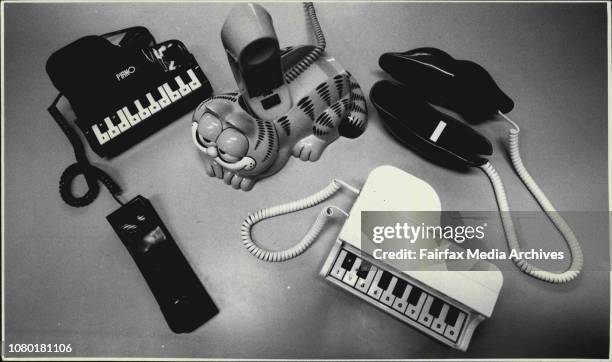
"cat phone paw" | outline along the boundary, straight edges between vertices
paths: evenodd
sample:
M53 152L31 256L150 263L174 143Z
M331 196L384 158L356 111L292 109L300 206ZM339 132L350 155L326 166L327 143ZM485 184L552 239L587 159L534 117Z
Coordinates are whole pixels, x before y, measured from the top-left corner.
M221 179L225 184L229 185L235 189L241 189L245 191L250 191L253 187L256 181L255 179L250 178L241 176L224 168L215 161L207 157L204 157L204 161L205 169L206 174L211 177Z
M311 135L301 140L293 147L292 154L293 156L302 160L303 161L317 161L325 149L332 141L322 139L316 136Z
M228 185L235 189L240 189L244 191L250 191L253 187L255 183L255 179L245 177L241 176L229 171L224 170L223 181Z
M202 157L202 158L204 162L204 167L205 171L208 176L223 179L224 174L224 170L217 162L212 159L208 157Z

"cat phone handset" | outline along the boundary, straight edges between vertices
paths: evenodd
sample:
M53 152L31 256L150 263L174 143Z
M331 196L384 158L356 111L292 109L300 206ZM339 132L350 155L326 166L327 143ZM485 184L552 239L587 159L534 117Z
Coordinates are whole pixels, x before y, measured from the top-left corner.
M319 59L325 50L326 42L312 3L304 3L304 9L314 33L317 43L301 61L283 70L281 59L281 51L271 16L263 7L257 4L240 4L235 6L227 17L222 28L221 37L232 71L240 90L244 93L246 102L253 113L260 118L270 120L284 115L294 106L290 89L287 85L296 79L309 67Z
M222 42L227 54L229 63L239 88L245 95L245 99L249 107L258 117L270 120L278 117L288 112L292 106L292 102L289 89L285 83L281 60L281 53L278 40L269 14L264 8L257 4L245 4L236 5L232 8L223 25L221 33Z
M329 206L324 208L308 231L301 240L292 247L282 250L273 250L267 249L259 245L252 237L252 229L255 224L266 219L295 212L315 206L330 198L342 188L346 189L357 195L361 192L359 189L340 180L334 179L329 185L320 191L308 197L295 201L273 207L261 209L247 216L243 222L241 228L241 236L243 244L248 251L261 260L271 262L283 262L294 258L300 255L308 249L316 239L323 229L329 219L333 214L336 209L346 216L348 216L347 212L335 206Z

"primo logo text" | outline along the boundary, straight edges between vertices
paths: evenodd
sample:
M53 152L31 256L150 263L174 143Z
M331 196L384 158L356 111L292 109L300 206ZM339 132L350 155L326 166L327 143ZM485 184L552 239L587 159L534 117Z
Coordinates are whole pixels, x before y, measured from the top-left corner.
M116 74L116 77L118 81L120 81L128 77L129 75L134 73L135 71L135 67L133 66L131 66L127 68Z

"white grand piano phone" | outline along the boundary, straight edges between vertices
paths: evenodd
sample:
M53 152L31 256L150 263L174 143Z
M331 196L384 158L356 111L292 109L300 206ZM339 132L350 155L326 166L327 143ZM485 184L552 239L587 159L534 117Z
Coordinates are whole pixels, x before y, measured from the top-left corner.
M440 224L441 203L437 194L429 184L393 166L381 166L371 172L361 190L339 180L335 180L323 190L306 198L251 213L243 222L241 232L242 244L255 257L268 262L284 262L300 255L314 242L325 226L326 220L339 208L331 206L324 208L312 227L298 243L286 250L271 250L260 245L252 236L252 227L260 221L312 207L323 202L343 188L359 195L335 243L320 272L325 279L426 334L449 346L465 351L478 324L491 315L503 282L502 274L496 266L484 261L413 261L398 268L398 264L391 265L368 254L368 250L373 250L370 240L362 235L361 211L401 211L410 215L414 222L417 218L429 225ZM445 240L418 240L419 247L425 250L461 249L456 243Z
M503 277L498 268L491 263L480 261L472 263L471 268L455 268L447 262L424 264L420 262L405 270L400 270L366 253L362 243L361 211L441 211L441 204L438 195L429 184L399 169L389 166L381 166L371 172L320 272L326 280L445 344L463 351L467 349L474 331L478 324L491 316L503 283ZM444 240L439 244L431 245L432 249L457 248L453 243Z

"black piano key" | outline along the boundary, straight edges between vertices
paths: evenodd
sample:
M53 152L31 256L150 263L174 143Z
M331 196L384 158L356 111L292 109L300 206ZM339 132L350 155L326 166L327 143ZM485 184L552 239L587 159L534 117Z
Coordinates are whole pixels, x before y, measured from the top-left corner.
M410 305L415 305L417 304L422 293L422 290L419 288L415 286L413 286L409 296L408 299L409 306Z
M191 77L187 74L187 70L190 68L185 68L182 72L178 74L178 75L183 82L184 84L188 84L192 81ZM194 69L194 73L195 75L195 71ZM196 76L197 78L197 73ZM191 69L193 69L192 67Z
M407 286L407 282L405 280L399 279L398 280L392 292L392 293L395 297L400 298L402 297L405 290Z
M372 266L372 264L364 260L363 260L356 274L359 278L365 279L367 276Z
M165 79L165 82L169 85L171 90L176 91L177 91L179 87L178 86L177 82L175 80L173 75L172 77Z
M165 84L166 82L171 90L172 91L178 92L179 90L178 84L176 82L173 77L170 78L165 80ZM168 94L169 98L170 96L169 92L165 92ZM178 101L178 100L179 99L175 100ZM179 94L180 96L180 93ZM180 100L180 97L179 98Z
M347 254L341 266L344 269L348 271L349 269L350 271L356 259L356 256L353 254L349 252L347 252Z
M380 288L384 290L386 290L388 287L392 278L392 274L386 271L383 271L383 273L379 281L378 286Z
M445 323L451 326L454 326L456 322L460 312L457 308L454 307L449 305L449 309L448 311L445 319Z
M134 108L134 111L137 115L139 111L137 107L136 106L135 101L138 100L143 109L149 110L148 109L149 105L150 107L150 103L149 101L146 97L146 93L144 93L135 98L133 102L130 102L131 104ZM131 109L129 106L128 108L131 110Z
M99 130L103 133L107 131L107 126L103 119L100 121L96 122L92 124L92 126L93 128L93 125L97 125ZM110 118L114 121L114 117L111 116ZM116 124L118 122L113 122L113 124Z
M180 87L175 78L176 76L180 76L181 73L177 74L175 74L172 78L168 79L167 82L172 90L174 91L178 91L180 95L180 97L176 102L180 101L181 98L189 95L188 93L184 95L181 93L180 92ZM185 85L188 83L183 81L183 82ZM188 89L191 91L191 88ZM184 79L182 78L181 78L182 80Z
M433 316L435 318L439 317L441 311L444 304L445 303L441 300L434 297L434 300L431 305L429 310L429 314Z
M125 102L126 103L122 105L126 107L128 107L127 108L131 115L138 114L138 110L135 104L134 105L134 100L138 99L142 102L140 103L144 102L142 98L147 99L142 96L144 95L138 95L138 97L134 97L134 98L130 100ZM148 104L148 101L145 103Z
M159 101L160 97L161 99L161 94L158 89L158 86L162 85L164 83L161 83L159 84L151 89L150 89L148 93L150 93L155 101ZM146 95L145 98L146 102L147 102L146 106L148 106L150 105L148 101L149 100L146 100ZM144 106L145 106L144 102L143 105Z
M155 87L148 89L147 88L147 92L143 92L142 96L137 97L140 101L142 106L146 108L150 107L151 103L145 94L150 93L153 99L153 101L158 102L162 97L156 85ZM160 85L163 84L162 82Z
M117 115L117 113L116 112L111 115L108 115L108 118L110 118L113 125L117 126L121 121ZM98 122L98 126L101 131L108 131L108 127L105 121L105 118Z

